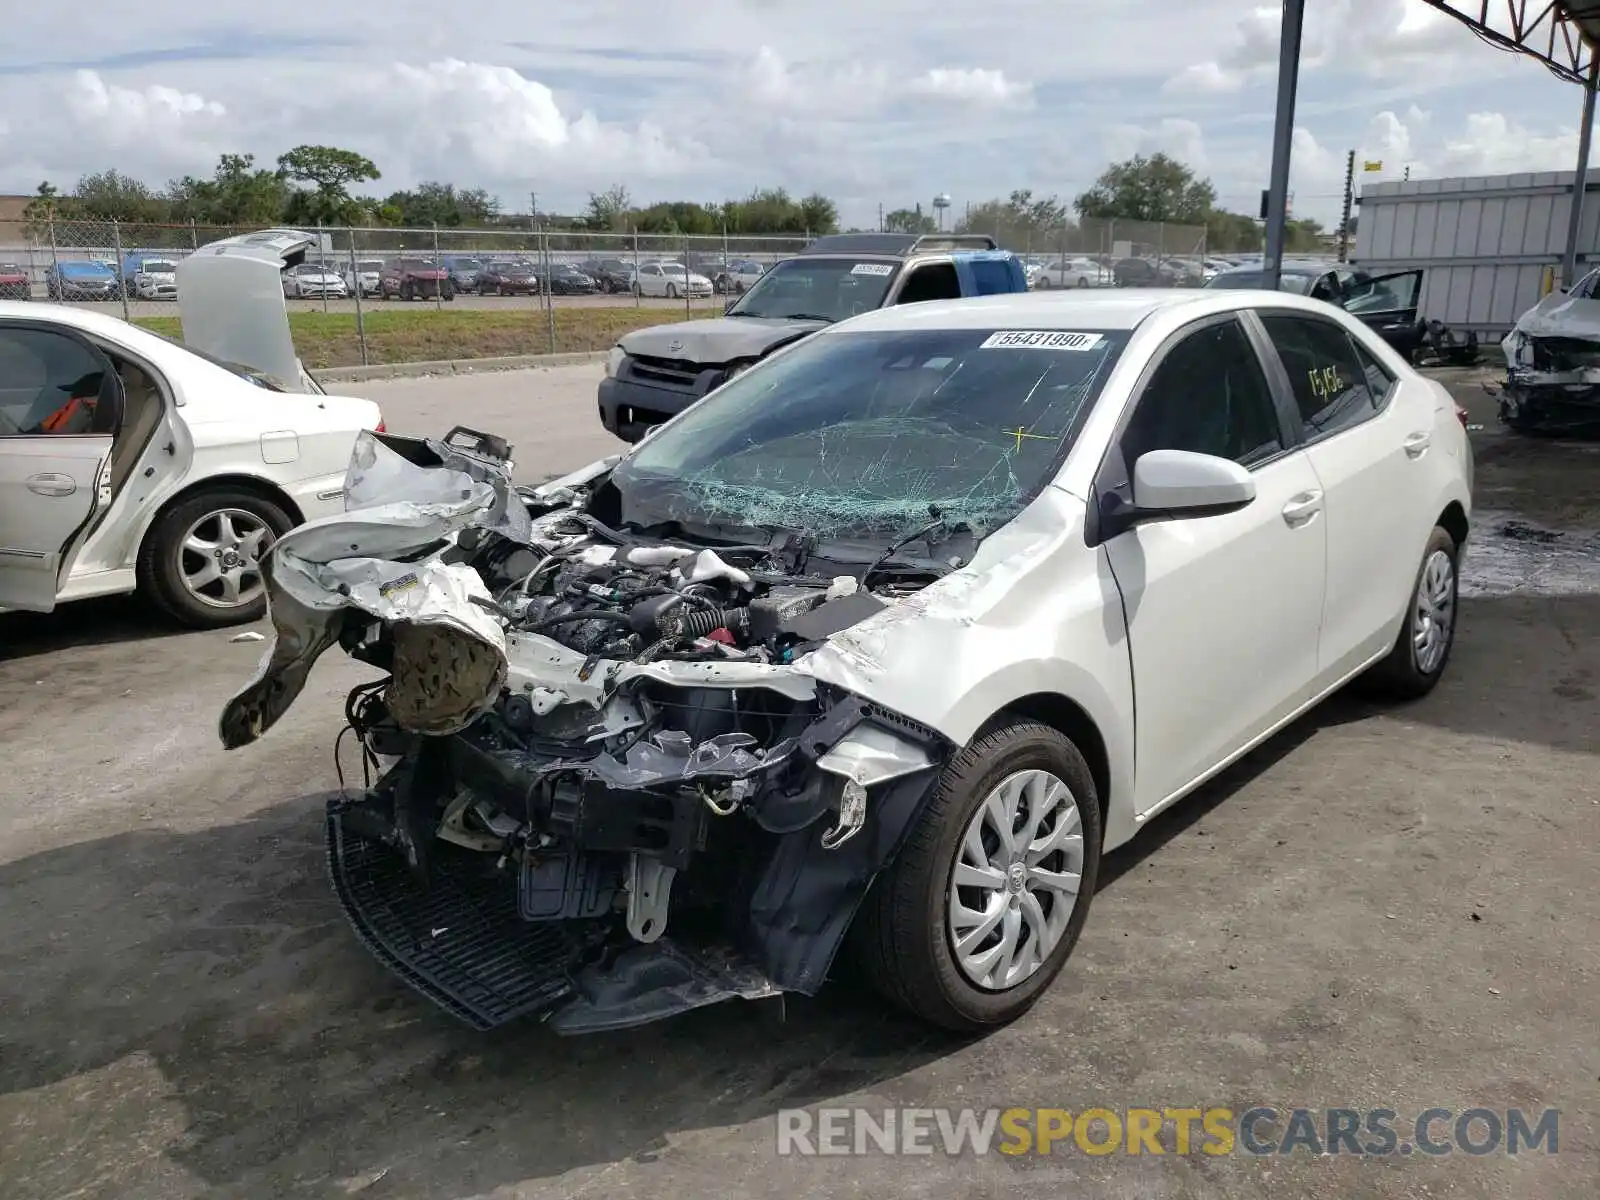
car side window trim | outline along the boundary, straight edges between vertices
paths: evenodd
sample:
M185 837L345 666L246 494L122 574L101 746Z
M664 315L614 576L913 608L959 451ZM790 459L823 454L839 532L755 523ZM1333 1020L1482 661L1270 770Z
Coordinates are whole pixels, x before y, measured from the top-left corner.
M1296 425L1300 443L1304 445L1319 444L1361 427L1386 411L1393 395L1395 381L1389 368L1349 330L1339 323L1316 313L1280 308L1261 308L1250 312L1251 322L1257 327L1265 349L1275 387L1281 386ZM1369 356L1392 382L1382 397L1373 396L1371 409L1355 421L1332 430L1314 435L1307 432L1300 416L1288 370L1260 319L1268 316L1294 319L1321 326L1343 336L1351 348L1351 356L1359 363L1357 349Z
M1280 428L1281 449L1242 465L1252 473L1278 462L1301 449L1298 414L1290 423L1271 374L1270 360L1265 360L1247 321L1242 320L1250 310L1241 309L1208 315L1183 325L1165 338L1150 357L1131 389L1095 471L1085 522L1085 542L1091 548L1100 545L1100 506L1102 494L1120 485L1131 476L1131 466L1125 462L1122 450L1124 436L1149 386L1174 349L1194 334L1232 322L1239 323L1266 379ZM1290 441L1291 424L1297 439Z

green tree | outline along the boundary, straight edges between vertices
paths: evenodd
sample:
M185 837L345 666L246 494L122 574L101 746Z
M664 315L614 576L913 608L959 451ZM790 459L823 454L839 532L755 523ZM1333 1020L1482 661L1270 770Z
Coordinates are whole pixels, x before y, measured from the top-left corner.
M1326 234L1320 222L1310 218L1286 221L1285 232L1285 251L1291 253L1302 253L1320 250Z
M1245 215L1214 209L1206 216L1207 246L1210 251L1221 254L1232 252L1258 252L1262 249L1263 236L1260 224L1255 220Z
M634 206L628 189L623 184L614 184L603 192L590 194L582 219L586 229L601 232L617 232L625 230L629 225Z
M837 232L839 223L838 208L832 200L817 193L813 193L803 198L798 205L801 228L800 232L816 236Z
M211 180L187 176L168 183L167 196L175 219L209 225L250 226L271 226L283 222L291 190L285 174L280 170L256 168L253 154L223 154Z
M306 186L291 191L286 208L285 217L293 224L356 224L369 215L375 206L351 196L349 189L353 184L380 179L382 174L371 160L353 151L322 145L301 145L279 156L276 164L288 179Z
M483 189L457 190L453 184L426 180L413 189L394 192L377 207L376 215L387 223L410 227L428 227L436 224L443 228L479 227L493 223L499 213L499 203Z
M884 215L883 224L885 232L908 234L928 234L936 231L936 223L934 219L923 212L919 202L913 209L898 209Z
M81 211L93 219L153 223L172 220L171 208L164 197L154 192L141 181L112 168L83 176L74 188L74 197Z
M46 181L39 184L35 195L24 208L23 215L27 237L43 240L49 237L52 225L57 221L81 219L83 215L74 197L60 195L56 186Z
M1191 168L1163 153L1147 156L1140 155L1107 168L1093 186L1075 199L1073 206L1081 218L1132 220L1202 225L1215 204L1216 192L1209 180L1197 177Z
M955 225L957 233L989 234L1008 249L1025 252L1036 251L1048 252L1066 246L1073 231L1066 206L1056 196L1036 197L1030 189L1014 190L1006 199L994 199L973 205Z

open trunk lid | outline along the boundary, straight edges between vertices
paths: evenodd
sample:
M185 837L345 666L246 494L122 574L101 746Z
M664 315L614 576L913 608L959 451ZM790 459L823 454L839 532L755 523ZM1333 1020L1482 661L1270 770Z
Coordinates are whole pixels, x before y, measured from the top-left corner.
M179 306L184 342L213 357L250 367L302 391L321 392L303 368L293 347L280 272L303 263L311 250L332 251L328 235L288 229L273 229L209 242L181 260L177 268Z

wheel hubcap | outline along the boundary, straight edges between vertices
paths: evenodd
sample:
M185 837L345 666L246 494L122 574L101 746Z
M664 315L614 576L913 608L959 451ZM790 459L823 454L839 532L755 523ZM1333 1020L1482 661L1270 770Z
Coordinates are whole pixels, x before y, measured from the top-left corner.
M272 531L261 518L244 510L229 508L207 514L192 524L179 546L179 569L185 588L194 598L211 607L233 608L252 603L265 587L260 572L260 560L272 543Z
M950 876L947 901L947 929L957 966L971 983L984 990L1001 991L1016 986L1036 973L1060 942L1076 904L1084 861L1083 833L1076 801L1066 784L1048 771L1026 770L1006 777L982 802L965 829Z
M1425 562L1417 590L1412 629L1415 660L1418 670L1425 674L1431 674L1438 669L1448 648L1452 634L1456 608L1455 569L1450 557L1444 550L1435 550Z

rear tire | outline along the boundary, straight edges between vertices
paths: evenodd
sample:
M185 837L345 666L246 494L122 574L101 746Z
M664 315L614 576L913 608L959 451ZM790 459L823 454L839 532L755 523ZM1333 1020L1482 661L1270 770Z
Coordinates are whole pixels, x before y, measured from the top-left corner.
M217 628L256 621L266 614L267 600L258 564L275 540L293 527L293 521L281 506L251 491L225 486L203 490L174 504L158 517L147 533L138 560L139 590L174 619L193 628ZM243 550L244 561L257 569L235 569L243 600L228 604L225 595L205 596L210 584L195 586L199 567L206 562L206 554L194 548L201 543L215 543L218 551ZM217 538L217 534L228 528L243 533L248 527L251 536L239 539ZM227 517L225 527L215 520L220 514Z
M674 284L669 283L666 288L666 297L669 301L678 299L678 292Z
M1056 729L1019 718L1007 718L980 734L947 765L893 864L878 876L850 933L851 946L868 979L888 1000L930 1023L963 1033L1003 1026L1026 1012L1059 974L1086 921L1097 878L1102 836L1100 805L1090 770L1078 748ZM1020 777L1044 790L1023 793L1015 802L1025 824L1013 833L1034 829L1033 846L1061 839L1061 846L1037 860L1022 843L1009 852L982 822ZM996 953L988 938L1008 938L1020 960L1006 959L1020 975L1002 974L995 987L977 985L985 956ZM1070 872L1078 876L1070 910L1062 914L1063 893L1038 884ZM981 900L988 930L979 936L971 899ZM974 838L991 865L972 871ZM954 930L967 928L968 950L958 957ZM958 866L966 880L986 873L994 882L956 885ZM1055 917L1053 945L1038 920L1050 925Z
M397 297L402 301L412 301L414 294L414 290L411 283L409 281L401 283Z
M1373 667L1361 681L1365 690L1387 698L1401 701L1422 698L1436 686L1445 671L1454 644L1459 606L1459 548L1451 534L1442 527L1436 527L1430 536L1419 567L1404 621L1389 655Z

